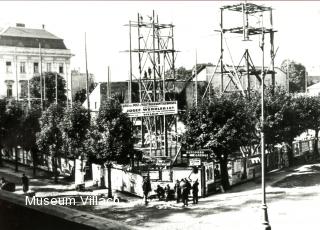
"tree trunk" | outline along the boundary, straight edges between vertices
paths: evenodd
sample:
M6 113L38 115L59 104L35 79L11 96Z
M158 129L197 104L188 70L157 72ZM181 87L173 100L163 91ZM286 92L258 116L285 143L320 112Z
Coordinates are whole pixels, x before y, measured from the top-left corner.
M314 152L316 154L314 154L317 158L319 155L318 147L318 143L319 137L318 136L319 130L317 129L315 129L315 137Z
M105 188L105 184L104 169L105 168L103 163L101 166L101 173L102 171L100 178L100 188L103 189Z
M228 171L227 164L227 159L223 158L220 159L221 173L221 182L224 189L224 190L228 190L230 187Z
M36 172L37 162L36 151L35 151L31 149L31 151L30 149L33 161L33 176L35 177L36 176Z
M18 172L18 148L17 147L13 148L15 149L15 172Z
M0 167L4 166L3 165L2 158L2 149L4 148L0 147Z
M293 150L291 146L289 144L288 146L287 150L288 148L287 154L288 158L289 166L290 167L294 165L294 161ZM292 146L292 141L290 142L291 144Z
M58 181L57 165L56 161L56 157L52 157L53 172L54 174L54 182L57 183Z
M248 158L247 157L243 157L243 167L244 169L243 174L241 179L247 179L247 162Z
M111 166L113 166L109 163L107 166L108 174L108 198L112 198L112 191L111 176Z

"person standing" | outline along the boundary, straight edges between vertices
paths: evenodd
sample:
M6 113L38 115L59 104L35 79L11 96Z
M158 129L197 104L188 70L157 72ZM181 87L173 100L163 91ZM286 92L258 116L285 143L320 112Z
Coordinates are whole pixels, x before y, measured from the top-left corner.
M181 189L179 180L176 180L176 183L174 187L175 192L176 196L176 202L179 203L181 198Z
M192 187L193 195L193 204L198 204L198 195L199 187L198 189L199 184L198 179L193 183Z
M166 202L169 201L170 191L170 187L168 183L167 186L165 188L165 200Z
M22 180L23 188L23 192L26 193L29 189L29 181L28 177L24 174L23 173Z
M145 205L149 204L148 203L148 195L151 190L151 184L149 178L150 177L146 177L144 180L142 187L143 188L144 198Z

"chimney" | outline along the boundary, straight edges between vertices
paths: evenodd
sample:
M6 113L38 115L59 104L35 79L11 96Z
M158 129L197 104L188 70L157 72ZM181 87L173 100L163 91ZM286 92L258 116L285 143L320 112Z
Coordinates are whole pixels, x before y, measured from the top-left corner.
M42 29L44 30L45 29L45 25L43 23L42 25Z
M25 25L26 24L21 23L16 23L16 27L23 27L24 29Z

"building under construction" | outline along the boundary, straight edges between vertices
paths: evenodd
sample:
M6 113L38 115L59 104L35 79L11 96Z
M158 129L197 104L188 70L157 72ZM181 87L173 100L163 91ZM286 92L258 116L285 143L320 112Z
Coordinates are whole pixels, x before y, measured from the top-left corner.
M174 24L163 24L159 22L158 15L153 11L151 16L147 16L138 14L136 21L129 21L130 49L129 47L130 63L129 86L128 95L129 103L136 102L148 109L149 105L151 106L176 103L175 84L175 67L176 51L174 47ZM132 121L139 130L140 141L136 147L141 149L145 155L155 160L157 165L170 165L174 160L180 148L178 143L177 134L177 114L163 114L159 115L135 116ZM138 84L139 88L139 97L138 101L132 101L132 84Z
M272 8L260 5L245 2L234 5L227 5L220 8L220 29L216 31L220 33L220 56L213 72L209 80L209 84L203 97L210 95L210 91L213 90L217 91L221 94L234 91L238 91L247 96L250 97L250 92L256 89L252 83L258 81L261 86L262 71L264 73L263 76L267 75L271 75L271 85L275 86L275 73L274 60L276 53L274 46L274 35L276 31L273 28ZM252 50L246 47L242 52L242 56L240 60L236 62L229 47L227 36L229 34L233 34L240 35L238 40L242 40L241 42L248 44L250 43L254 45L252 48L254 53L260 52L261 59L255 60L251 57ZM212 83L214 78L218 77L220 77L219 90ZM233 20L231 21L237 24L229 25L231 16L236 17L241 20ZM265 63L265 54L269 53L270 57L270 63ZM265 43L267 35L269 38L269 44ZM256 67L257 62L260 67ZM242 23L237 23L242 20Z

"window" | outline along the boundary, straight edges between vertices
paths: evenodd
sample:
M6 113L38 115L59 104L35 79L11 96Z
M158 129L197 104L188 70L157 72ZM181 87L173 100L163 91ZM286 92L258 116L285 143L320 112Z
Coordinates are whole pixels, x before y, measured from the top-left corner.
M59 66L59 73L62 74L64 73L64 67L63 63L60 63Z
M23 98L27 97L28 93L28 81L20 81L20 89L21 87L20 93L20 97Z
M6 64L6 72L8 73L12 73L12 66L10 61L7 61Z
M52 64L51 63L47 63L47 72L52 72Z
M7 86L7 97L12 97L12 86L13 85L9 84Z
M20 62L20 73L26 73L25 62Z
M34 66L33 70L34 68L34 73L39 73L39 63L37 62L35 62L33 68Z

